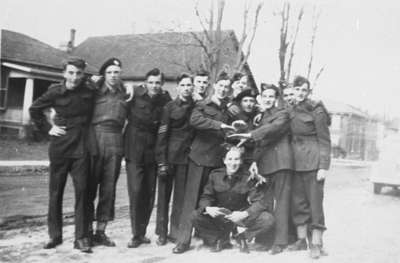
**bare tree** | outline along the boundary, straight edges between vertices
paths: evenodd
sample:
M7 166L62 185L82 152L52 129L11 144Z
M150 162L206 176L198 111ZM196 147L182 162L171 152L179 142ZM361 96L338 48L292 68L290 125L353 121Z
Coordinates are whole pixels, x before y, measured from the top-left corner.
M221 51L224 46L225 41L232 36L224 36L221 26L225 9L225 0L218 0L216 1L211 1L208 18L202 16L197 3L195 6L195 13L202 29L202 35L192 31L193 38L202 49L203 57L203 65L211 74L212 81L213 81L220 70L228 66L221 63ZM243 71L243 68L247 62L250 55L253 42L255 38L259 21L259 15L264 3L259 2L256 7L254 12L254 16L249 15L251 8L251 1L246 1L244 5L243 14L243 23L241 35L237 41L237 46L235 64L230 69L230 71ZM251 28L247 26L252 17L254 17Z
M279 58L280 66L280 76L279 80L280 88L283 88L288 82L291 75L292 66L293 60L295 56L295 50L297 39L301 26L301 22L303 18L304 14L304 5L299 9L295 26L293 30L292 37L288 39L288 33L292 27L290 25L291 7L289 1L285 1L280 12L281 21L280 38ZM311 75L314 57L314 48L317 32L320 14L322 12L317 10L316 6L314 6L312 18L312 34L310 42L310 54L309 61L307 66L306 75L309 80ZM312 87L315 87L317 81L324 70L326 66L323 66L317 73L315 77L313 82ZM290 47L290 52L287 58L288 47Z

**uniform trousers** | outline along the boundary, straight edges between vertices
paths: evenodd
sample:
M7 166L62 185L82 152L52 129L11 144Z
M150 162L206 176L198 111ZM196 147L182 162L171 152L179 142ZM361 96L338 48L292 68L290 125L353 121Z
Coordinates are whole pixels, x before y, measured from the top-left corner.
M169 212L169 206L172 190L173 188L173 198L171 215L170 224L170 232L169 236L173 238L173 239L177 239L182 208L184 197L188 165L184 164L172 165L169 170L167 176L163 177L158 177L158 188L157 207L156 228L155 233L160 236L166 237L168 232Z
M98 190L99 193L96 214L96 220L100 222L106 222L114 219L115 213L115 205L116 187L120 172L122 157L122 136L121 132L117 133L109 132L105 132L97 129L95 132L96 137L97 151L96 155L91 157L91 170L89 182L89 211L90 219L89 224L94 220L94 204Z
M315 171L298 171L294 172L292 183L292 215L293 221L296 226L308 224L310 230L315 229L326 230L323 208L324 185L324 181L317 181L316 176L318 171L314 170Z
M131 232L133 236L145 236L147 227L149 222L154 203L156 183L157 166L156 163L139 163L133 160L126 160L127 177L128 191L130 206Z
M66 158L50 155L50 167L49 190L48 228L50 239L55 239L62 238L62 210L63 196L68 173L71 175L73 182L75 194L75 205L74 209L75 213L75 239L77 240L87 237L88 229L88 219L87 206L88 202L87 191L87 186L89 167L89 158L86 154L81 158Z
M193 211L197 208L199 199L204 187L208 180L211 170L215 169L215 167L207 167L201 166L197 164L193 161L189 159L187 177L184 196L183 201L183 205L180 223L179 226L179 235L176 243L185 244L190 244L191 240L192 230L193 226L191 221Z
M259 215L247 218L236 224L220 216L214 218L208 215L204 215L198 211L194 211L192 214L192 220L194 227L198 230L199 236L203 239L206 244L214 244L218 240L229 240L230 232L237 226L243 227L247 229L243 233L244 237L248 240L250 240L256 236L264 233L268 233L273 226L275 222L274 217L269 213L265 211L261 212Z

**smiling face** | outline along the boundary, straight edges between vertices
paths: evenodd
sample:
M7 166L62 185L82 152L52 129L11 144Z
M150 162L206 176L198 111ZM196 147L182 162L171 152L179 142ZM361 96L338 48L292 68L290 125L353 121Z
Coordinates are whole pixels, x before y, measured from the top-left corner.
M283 99L286 103L290 105L294 105L296 101L294 92L294 88L292 87L288 87L284 89L283 90Z
M240 150L236 149L230 149L225 156L224 161L224 163L226 167L227 173L230 175L236 173L239 169L242 163L242 159Z
M274 89L266 89L262 91L261 96L261 102L262 106L266 109L270 109L270 108L274 107L275 103L277 99L276 92Z
M105 78L105 82L108 86L113 87L120 82L121 70L122 69L118 66L114 65L111 65L107 67L104 74Z
M310 94L310 90L307 83L304 83L304 84L300 86L294 87L294 95L297 102L301 102L305 100L308 96Z
M84 74L83 69L77 67L73 65L67 64L63 73L63 76L65 80L65 85L67 89L73 89L77 87L81 82L84 76Z
M214 95L219 99L223 99L229 96L231 89L230 84L230 80L220 80L214 84Z
M186 99L192 96L193 90L193 86L192 81L190 77L186 78L184 78L178 83L177 90L178 96L181 98Z
M161 92L162 82L162 76L160 75L155 76L153 75L149 75L146 81L146 88L148 89L148 93L152 96L153 95L158 94Z

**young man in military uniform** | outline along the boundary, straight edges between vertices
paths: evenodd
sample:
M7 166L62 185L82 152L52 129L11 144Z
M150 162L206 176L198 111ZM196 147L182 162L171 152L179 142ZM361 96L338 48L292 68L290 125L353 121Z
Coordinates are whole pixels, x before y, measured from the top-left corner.
M90 242L88 238L88 216L87 212L88 198L87 193L88 189L87 185L89 170L89 158L87 142L88 127L93 107L93 90L89 88L84 76L85 62L81 59L70 59L65 63L63 72L64 80L62 83L53 85L31 105L30 110L31 118L36 127L43 131L47 131L51 136L49 148L50 171L49 184L49 201L48 222L50 241L45 245L45 249L53 248L62 243L62 206L63 194L68 174L72 176L75 193L75 237L74 248L81 250L82 252L91 253ZM56 113L52 128L42 111L49 108L53 108Z
M233 146L227 153L224 158L225 167L213 170L201 196L199 203L199 209L192 213L192 220L195 227L199 232L200 237L202 237L205 244L211 246L211 251L218 252L225 248L231 248L229 240L231 231L238 226L245 229L242 233L236 234L235 238L239 243L241 252L248 253L247 241L262 233L268 233L273 226L275 221L273 216L269 212L268 202L264 201L265 197L263 188L265 185L256 186L257 182L249 179L249 172L242 165L242 149Z
M229 124L230 120L226 110L226 106L228 102L228 97L231 91L229 76L225 73L221 73L218 77L213 87L215 92L212 97L198 103L191 114L190 123L196 131L189 156L188 172L181 218L179 230L179 236L177 240L177 246L173 249L173 253L182 253L189 249L192 231L192 224L190 218L191 213L196 209L198 202L199 195L207 181L210 171L223 166L222 160L224 152L223 143L225 138L225 134L224 130L234 130Z
M194 86L193 99L195 102L205 100L207 97L207 90L209 86L209 73L206 71L200 71L196 73L196 74L193 81Z
M123 145L122 130L124 126L127 114L126 92L121 80L121 69L122 65L120 60L116 58L109 58L101 67L99 73L102 77L97 83L98 87L95 93L95 104L91 124L93 147L91 162L91 176L89 182L89 215L91 216L89 224L89 234L93 231L92 224L94 217L94 204L98 190L99 192L96 213L97 228L92 240L94 245L115 246L115 243L104 233L108 222L114 219L115 195L117 181L119 177L123 152Z
M135 248L139 246L143 243L150 243L149 239L145 237L146 232L154 202L156 184L157 164L155 158L155 148L158 130L163 108L171 99L170 94L166 91L162 90L162 86L164 82L164 74L158 69L153 69L146 74L146 81L144 85L135 87L134 93L134 97L128 105L128 123L125 131L124 138L128 189L130 205L130 212L132 232L133 237L128 244L128 248Z
M167 241L169 210L169 205L172 188L174 189L169 238L175 241L178 236L178 231L182 208L187 172L188 156L194 133L193 129L189 123L191 113L194 106L194 102L192 98L193 88L193 80L190 75L183 73L177 79L177 98L167 104L164 109L158 134L156 149L156 157L158 165L158 193L157 208L156 233L159 237L157 241L157 245L165 245Z
M293 84L289 84L285 86L284 87L282 91L282 97L286 107L294 106L296 103L296 101L294 93Z
M309 245L311 258L318 258L324 254L322 246L322 233L326 228L323 207L324 183L327 171L330 165L331 144L329 131L330 119L329 115L322 102L313 101L307 98L311 91L309 82L305 77L296 76L293 83L297 104L293 107L291 124L292 142L295 164L295 172L293 177L292 192L292 211L293 221L297 228L297 233L298 239L290 248L290 250L307 250L307 244L306 240L308 231L311 231L311 241Z
M252 169L255 170L270 182L270 190L275 201L274 214L276 219L275 236L273 245L270 251L271 254L281 253L288 244L288 232L290 204L291 181L293 166L293 155L289 139L290 123L290 118L289 113L286 109L275 106L279 95L279 89L273 85L263 85L264 89L261 92L261 102L264 109L263 115L259 126L254 130L248 133L242 134L232 135L232 137L245 138L252 138L256 143L254 154L254 161Z

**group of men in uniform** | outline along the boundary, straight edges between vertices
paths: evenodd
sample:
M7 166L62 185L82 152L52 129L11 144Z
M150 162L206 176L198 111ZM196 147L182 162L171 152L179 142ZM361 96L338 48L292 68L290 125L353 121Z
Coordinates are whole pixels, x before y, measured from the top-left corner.
M105 234L107 223L114 219L116 186L120 171L122 158L125 158L129 199L132 237L128 244L129 249L151 241L145 235L154 204L156 185L158 180L156 228L157 244L163 246L169 241L177 243L172 253L183 253L189 249L193 230L215 252L231 247L230 236L235 238L242 252L249 252L247 241L254 239L260 249L269 250L272 255L285 250L303 250L309 247L313 259L323 254L322 233L325 228L322 204L325 173L329 166L330 155L329 116L323 104L309 99L310 85L307 79L296 76L292 85L283 89L283 101L277 86L262 84L260 94L249 86L246 75L238 73L231 78L222 71L211 86L209 73L202 71L193 76L183 73L176 80L176 98L172 100L168 92L162 89L165 80L164 75L159 69L150 70L146 75L144 84L129 89L124 86L121 79L122 63L118 58L110 58L101 66L97 80L87 79L84 73L85 63L82 59L71 59L64 64L64 81L51 87L31 105L30 111L32 120L37 128L50 134L50 177L48 222L50 240L44 248L53 248L62 243L62 197L68 172L73 179L75 191L75 248L88 253L92 252L91 247L96 245L115 246L115 242ZM296 226L296 241L291 244L289 239L291 222ZM48 119L43 111L49 108L54 112ZM169 213L171 195L173 200Z

